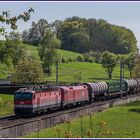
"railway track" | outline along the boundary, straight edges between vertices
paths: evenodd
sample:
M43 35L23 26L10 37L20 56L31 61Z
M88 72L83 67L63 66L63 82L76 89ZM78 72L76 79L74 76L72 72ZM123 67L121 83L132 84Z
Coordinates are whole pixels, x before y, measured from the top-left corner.
M79 110L83 110L87 108L92 108L97 106L99 107L103 105L105 105L112 102L116 101L116 102L120 100L123 100L134 97L135 97L139 96L135 94L136 95L130 95L120 98L122 99L118 98L112 99L111 100L103 101L93 102L92 104L88 104L83 106L75 107L68 109L59 110L46 113L38 115L31 116L27 117L18 116L14 115L2 117L0 119L0 127L2 127L16 125L23 123L27 123L31 121L36 121L41 120L47 118L55 117L60 115L63 114L67 114L69 112L74 112Z

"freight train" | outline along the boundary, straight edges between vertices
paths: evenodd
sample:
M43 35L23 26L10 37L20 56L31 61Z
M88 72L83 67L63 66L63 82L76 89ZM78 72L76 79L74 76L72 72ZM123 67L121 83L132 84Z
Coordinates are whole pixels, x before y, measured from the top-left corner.
M72 107L72 106L89 104L93 102L103 100L114 97L121 96L125 96L128 94L132 94L139 93L140 89L140 79L123 79L121 83L119 82L121 81L109 82L103 82L105 81L94 83L85 83L73 86L60 86L51 88L47 87L35 88L24 88L19 90L15 92L14 97L14 110L15 114L20 115L29 115L38 113L42 112L46 112L46 111Z

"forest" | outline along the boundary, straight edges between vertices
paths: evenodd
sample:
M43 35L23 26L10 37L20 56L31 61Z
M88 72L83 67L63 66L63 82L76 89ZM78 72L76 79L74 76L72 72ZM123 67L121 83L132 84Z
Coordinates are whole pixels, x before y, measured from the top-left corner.
M23 42L29 44L37 46L40 44L43 37L49 29L54 32L56 36L61 42L61 49L82 53L88 52L92 50L93 51L100 52L107 51L118 54L128 54L128 53L137 51L137 41L135 36L133 32L129 29L116 25L111 24L106 21L107 20L101 19L93 19L95 18L87 19L74 16L72 17L67 18L63 21L59 20L55 20L54 22L50 23L48 23L48 21L44 19L40 19L39 21L35 22L33 22L30 29L23 31L22 36Z

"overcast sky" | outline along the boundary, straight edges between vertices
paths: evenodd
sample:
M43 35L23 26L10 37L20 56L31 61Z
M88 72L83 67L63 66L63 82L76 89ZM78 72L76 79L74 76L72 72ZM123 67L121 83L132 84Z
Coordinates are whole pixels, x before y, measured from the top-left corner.
M56 21L54 20L58 19L62 20L68 17L75 16L77 16L87 18L94 18L98 19L101 18L106 20L110 23L118 25L124 26L132 30L135 35L137 39L139 48L140 48L140 2L85 2L35 2L23 2L19 1L21 2L0 2L0 12L7 10L11 10L11 15L17 15L20 13L22 13L27 10L31 7L33 7L35 11L35 13L31 15L31 19L28 23L18 22L19 27L18 29L20 32L24 30L29 28L32 22L33 21L37 21L42 18L46 19L49 22Z

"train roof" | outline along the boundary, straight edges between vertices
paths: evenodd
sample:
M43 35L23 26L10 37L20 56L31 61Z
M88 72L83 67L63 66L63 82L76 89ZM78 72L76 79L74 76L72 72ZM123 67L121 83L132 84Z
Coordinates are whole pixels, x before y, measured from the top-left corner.
M53 91L57 91L60 89L57 87L31 87L27 88L22 88L15 92L26 92L35 93L42 92Z

